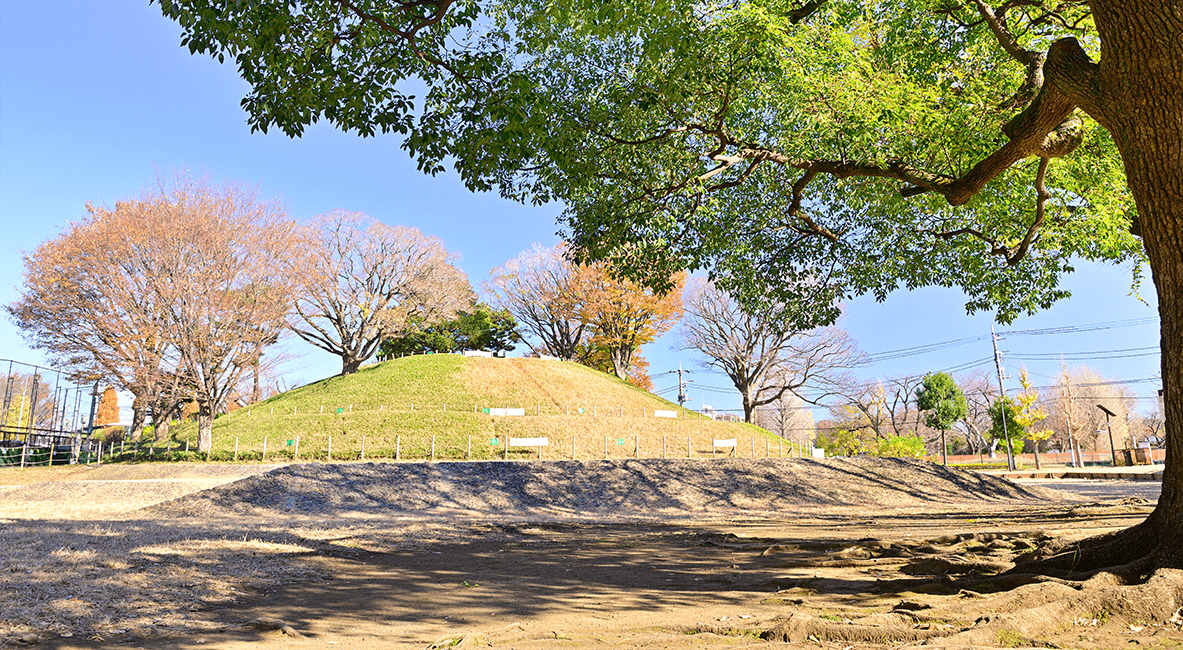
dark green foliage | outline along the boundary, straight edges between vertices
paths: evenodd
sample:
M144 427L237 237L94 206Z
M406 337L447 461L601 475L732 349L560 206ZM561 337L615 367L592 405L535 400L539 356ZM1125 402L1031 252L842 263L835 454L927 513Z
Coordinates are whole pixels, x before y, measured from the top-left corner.
M923 378L921 387L917 390L917 406L920 411L927 411L925 422L927 426L942 431L948 430L954 423L967 416L967 405L964 393L947 372L929 373Z
M394 358L411 354L460 352L470 350L482 350L496 352L512 350L515 344L523 340L517 329L516 319L505 309L495 309L483 304L478 304L470 311L460 311L455 319L422 327L404 336L383 341L379 350L379 359Z
M1018 419L1019 413L1013 400L1009 396L1004 396L995 401L988 410L992 420L992 428L990 432L992 440L998 440L1005 444L1006 438L1010 439L1014 453L1021 453L1024 446L1024 438L1026 434L1026 427L1020 423ZM1005 435L1003 420L1005 415Z

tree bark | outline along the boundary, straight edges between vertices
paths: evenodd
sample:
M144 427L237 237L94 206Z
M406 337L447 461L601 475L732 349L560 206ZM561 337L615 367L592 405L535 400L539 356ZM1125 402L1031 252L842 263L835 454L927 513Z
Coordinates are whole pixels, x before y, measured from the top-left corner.
M132 412L132 418L127 437L131 440L139 440L142 436L147 416L147 398L141 393L133 393Z
M357 372L362 364L363 360L352 356L342 355L342 367L341 376L346 376Z
M1062 556L1078 570L1120 565L1148 557L1155 566L1183 568L1183 415L1183 39L1183 20L1178 3L1170 0L1093 0L1090 4L1102 43L1101 59L1093 71L1079 69L1063 78L1052 73L1047 77L1110 131L1120 152L1138 213L1132 229L1142 237L1158 299L1166 447L1166 458L1161 495L1154 511L1142 524Z
M212 410L212 405L205 403L199 403L198 412L198 453L205 454L209 454L212 449L212 428L214 417Z
M154 439L157 441L161 441L165 440L169 437L170 429L170 420L167 416L154 421Z
M628 372L631 366L631 362L632 350L621 347L613 347L609 349L609 354L615 376L624 381L628 380Z
M744 413L744 421L749 424L754 423L753 420L755 405L755 399L750 393L750 388L744 387L741 391Z

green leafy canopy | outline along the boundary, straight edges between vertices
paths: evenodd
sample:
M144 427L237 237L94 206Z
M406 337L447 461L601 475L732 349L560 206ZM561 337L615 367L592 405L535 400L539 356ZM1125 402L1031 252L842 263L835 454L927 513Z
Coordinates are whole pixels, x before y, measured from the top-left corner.
M924 377L916 395L918 410L928 412L925 419L926 425L934 429L946 431L959 420L967 416L968 409L964 392L946 372L929 373Z
M960 287L968 294L967 310L994 310L1004 323L1067 296L1059 281L1077 259L1142 264L1142 244L1130 233L1133 208L1114 143L1106 130L1079 115L1063 123L1063 137L1076 143L1067 155L1020 157L973 191L953 192L948 188L1008 142L1003 127L1033 104L1030 69L1009 53L972 5L936 0L707 0L626 0L608 3L579 0L514 0L399 2L160 0L163 11L181 24L190 50L232 57L253 90L243 102L253 128L276 126L293 136L320 118L363 135L398 131L422 170L436 174L450 161L472 190L494 190L517 201L563 201L562 231L580 258L609 259L628 274L659 287L676 269L708 269L721 285L753 308L779 303L800 304L797 327L832 322L842 299L866 293L881 299L896 288ZM1058 36L1073 35L1086 52L1096 54L1099 42L1083 2L1057 3L1057 21L1039 20L1043 1L1010 11L1006 23L1018 49L1041 54ZM1037 189L1047 187L1037 216Z

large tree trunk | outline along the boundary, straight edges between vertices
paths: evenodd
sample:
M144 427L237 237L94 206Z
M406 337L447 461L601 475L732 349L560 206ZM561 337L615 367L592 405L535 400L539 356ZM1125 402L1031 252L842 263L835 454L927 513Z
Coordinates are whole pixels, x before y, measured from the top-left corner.
M1138 211L1138 224L1149 260L1159 305L1161 358L1167 443L1162 492L1155 510L1142 527L1147 537L1132 546L1152 546L1159 566L1183 567L1183 465L1179 454L1183 451L1183 42L1179 38L1183 25L1178 3L1167 0L1108 0L1093 2L1095 18L1104 43L1099 73L1099 87L1106 101L1106 123L1119 148Z
M1164 416L1167 446L1162 492L1155 510L1142 524L1113 535L1097 539L1044 561L1077 570L1123 565L1183 568L1183 417L1183 39L1183 22L1178 3L1167 0L1094 0L1090 3L1103 45L1101 60L1094 70L1079 65L1066 81L1049 76L1049 81L1061 86L1110 132L1119 148L1138 215L1135 230L1143 239L1159 303Z
M154 439L157 441L161 441L165 440L169 437L170 429L170 419L166 416L158 419L154 419Z
M740 389L741 393L744 413L744 421L750 424L754 424L755 398L751 394L751 389Z
M351 356L342 355L342 367L341 376L345 376L351 374L356 373L359 369L363 361L362 359L355 358Z
M132 412L132 418L127 436L131 440L137 440L141 439L147 416L147 398L141 393L133 393Z
M198 453L209 454L212 448L212 427L214 418L214 414L212 410L212 405L205 403L199 403L198 412Z
M611 347L609 350L609 355L615 376L622 380L627 381L628 377L628 372L631 366L632 349L623 347Z
M153 418L154 436L156 441L166 440L169 436L171 419L175 408L167 403L168 400L159 395L153 406L152 412Z

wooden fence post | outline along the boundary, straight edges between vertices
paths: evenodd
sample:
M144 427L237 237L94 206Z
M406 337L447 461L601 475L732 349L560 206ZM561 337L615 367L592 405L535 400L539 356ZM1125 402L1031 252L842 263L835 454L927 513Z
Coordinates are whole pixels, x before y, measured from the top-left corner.
M365 434L362 435L361 444L360 459L364 461L365 455Z
M268 436L265 435L263 443L263 446L261 462L265 462L266 455L267 449Z
M396 437L396 461L400 461L401 451L401 434Z

